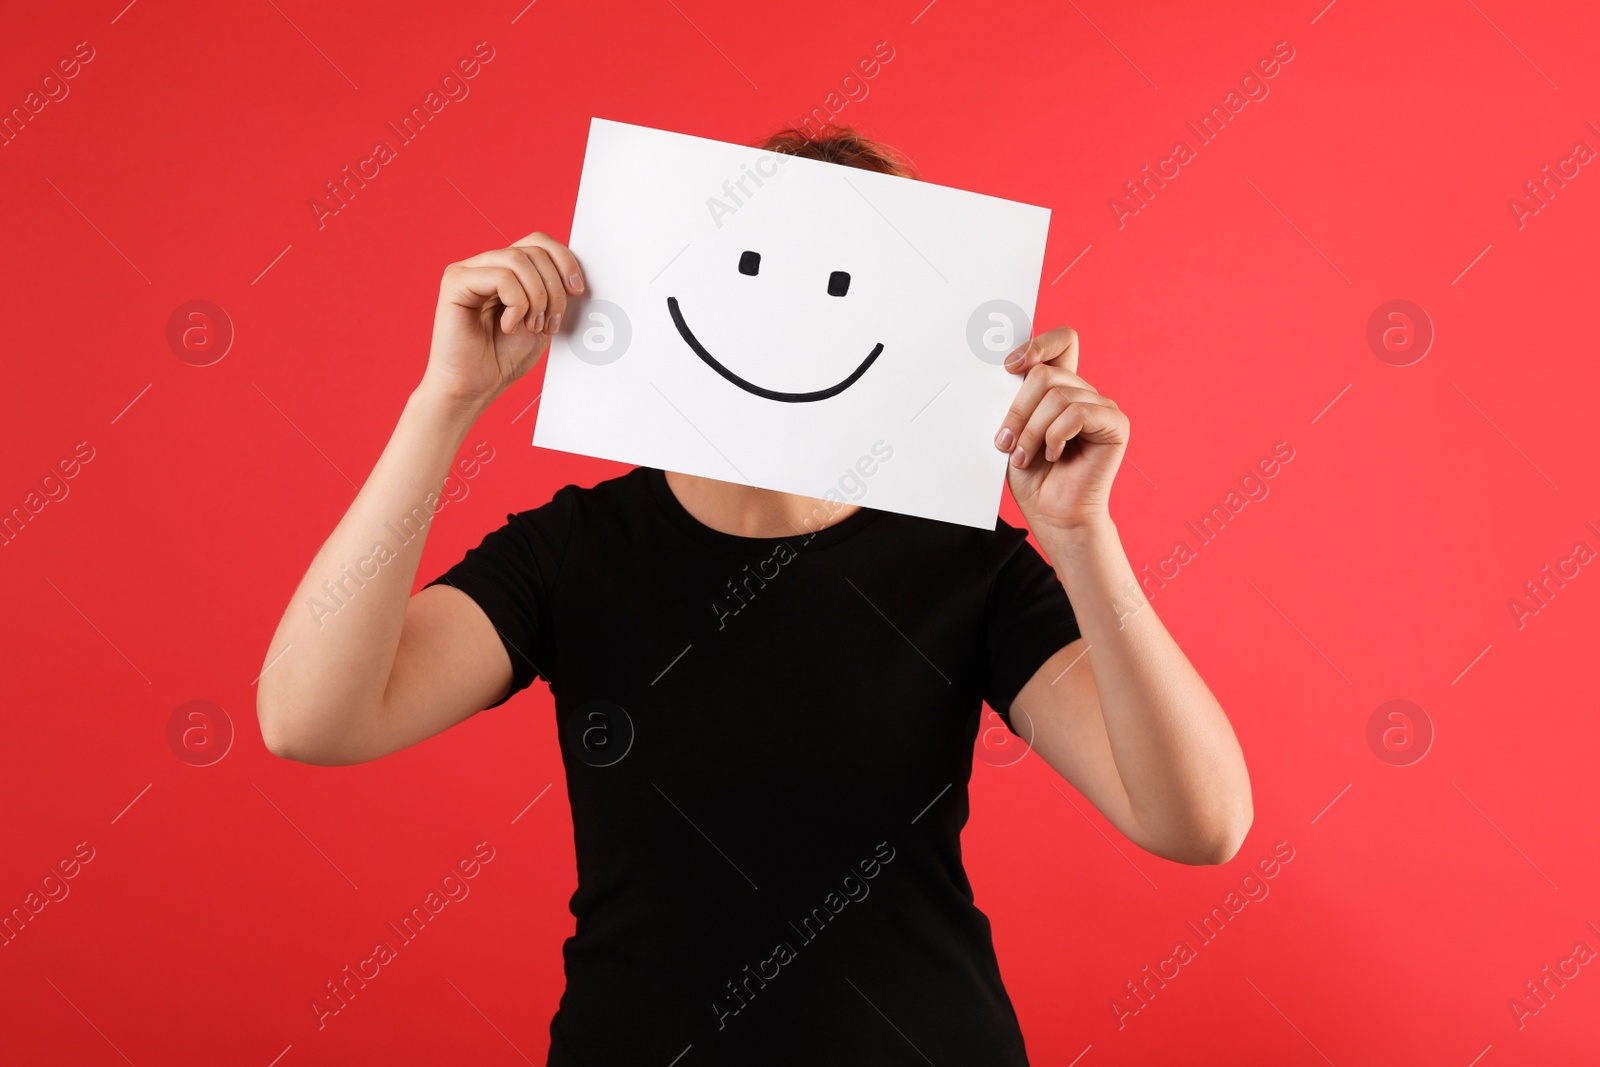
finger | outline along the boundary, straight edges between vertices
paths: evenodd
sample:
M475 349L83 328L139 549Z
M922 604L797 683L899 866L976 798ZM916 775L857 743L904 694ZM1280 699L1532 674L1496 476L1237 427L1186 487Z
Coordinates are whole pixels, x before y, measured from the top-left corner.
M1075 373L1054 365L1046 363L1041 365L1043 372L1047 374L1052 384L1059 385L1068 385L1083 389L1095 395L1101 403L1114 407L1118 407L1115 401L1101 393L1088 381Z
M1046 364L1036 364L1026 375L996 435L995 442L997 448L1009 452L1014 449L1023 430L1041 399L1049 390L1058 386L1067 386L1077 388L1099 397L1098 393L1078 376L1069 371ZM1108 399L1100 398L1105 403L1111 403Z
M551 256L544 249L534 246L520 246L517 251L530 261L540 276L544 288L546 301L544 320L533 327L536 331L541 329L552 335L557 332L568 298L556 264Z
M1050 363L1038 363L1039 373L1048 376L1048 380L1053 384L1070 384L1099 393L1097 389L1088 381L1074 372ZM1107 397L1107 403L1112 403Z
M1126 443L1129 433L1129 421L1125 413L1107 406L1074 400L1051 422L1044 435L1044 458L1051 463L1059 460L1067 443L1075 438L1096 443ZM1019 465L1026 467L1031 457L1025 457Z
M487 307L495 298L501 302L505 309L500 316L501 329L506 333L512 332L518 319L524 316L531 305L531 301L516 271L508 267L491 265L469 266L464 263L453 265L448 286L448 297L460 306L475 309Z
M541 232L534 232L516 242L516 246L532 246L540 248L550 256L567 291L574 295L583 292L586 287L586 280L576 258L565 245Z
M1029 415L1012 452L1014 461L1020 458L1019 466L1026 467L1029 461L1047 446L1047 431L1069 407L1075 404L1098 404L1103 398L1092 391L1065 385L1055 385L1043 394ZM1059 439L1056 452L1047 456L1051 461L1059 456Z
M523 307L522 315L530 331L538 332L547 311L547 286L544 279L536 267L529 259L524 248L508 248L488 251L464 261L464 265L471 267L490 266L508 268L516 274L529 300ZM561 288L557 282L557 292Z
M1007 356L1004 365L1011 373L1026 374L1035 364L1048 363L1076 373L1079 351L1079 339L1076 329L1063 326L1031 338Z

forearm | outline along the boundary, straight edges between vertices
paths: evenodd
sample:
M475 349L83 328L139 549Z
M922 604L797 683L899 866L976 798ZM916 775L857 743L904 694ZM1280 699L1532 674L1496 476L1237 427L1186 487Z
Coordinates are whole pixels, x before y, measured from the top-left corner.
M1145 599L1110 518L1066 532L1035 531L1070 598L1084 638L1112 754L1146 847L1172 857L1193 856L1199 862L1233 854L1252 818L1249 780L1243 755L1225 713Z
M342 519L316 555L283 615L267 653L256 702L264 738L274 751L310 750L340 745L382 704L433 510L454 457L478 414L478 408L440 398L421 386L408 399L384 452Z

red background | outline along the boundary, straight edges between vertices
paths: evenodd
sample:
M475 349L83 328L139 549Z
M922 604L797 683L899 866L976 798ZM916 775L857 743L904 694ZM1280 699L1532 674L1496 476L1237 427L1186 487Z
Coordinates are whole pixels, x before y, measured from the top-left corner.
M1279 440L1295 458L1153 601L1229 713L1250 763L1257 819L1238 857L1222 868L1186 868L1139 852L1037 759L976 767L966 855L1035 1063L1510 1064L1592 1062L1600 1032L1600 967L1585 966L1520 1027L1508 1001L1583 943L1600 950L1593 671L1600 567L1587 565L1521 626L1507 602L1581 540L1600 550L1592 315L1600 181L1589 165L1521 225L1507 201L1583 142L1599 149L1594 5L1350 0L1131 8L1109 3L567 3L174 3L115 0L14 12L0 41L0 106L9 111L84 39L95 56L0 154L6 347L0 507L15 507L82 440L95 456L0 553L6 624L0 904L9 913L82 841L95 855L0 953L1 1061L33 1064L543 1063L575 877L550 697L542 685L430 742L367 766L322 770L273 758L259 741L252 688L270 635L304 568L375 461L423 364L443 265L539 228L565 237L592 114L747 144L819 104L883 40L895 54L838 117L908 152L929 180L1053 209L1038 320L1081 330L1084 375L1131 413L1135 432L1112 507L1134 567L1155 564ZM435 522L419 579L433 577L506 515L622 469L530 448L541 369L498 401L467 442L490 441L497 456ZM308 1003L481 840L496 851L461 900L319 1031ZM496 56L414 142L320 229L307 203L483 40ZM1108 202L1283 40L1295 51L1269 87L1120 229ZM1111 1002L1178 940L1281 840L1295 851L1270 888L1120 1029ZM193 298L220 304L238 334L225 359L203 368L179 360L165 338L172 311ZM1437 337L1419 363L1394 367L1367 346L1367 318L1391 298L1424 308ZM1389 699L1414 701L1436 732L1423 760L1394 767L1368 747L1367 720ZM167 742L173 709L198 698L223 707L236 735L219 763L191 766Z

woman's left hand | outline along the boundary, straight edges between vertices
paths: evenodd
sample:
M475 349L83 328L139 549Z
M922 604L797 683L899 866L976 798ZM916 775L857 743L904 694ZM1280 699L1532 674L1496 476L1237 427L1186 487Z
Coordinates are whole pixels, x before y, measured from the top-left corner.
M1006 368L1024 379L995 439L996 448L1011 453L1007 482L1030 527L1039 532L1040 525L1066 534L1109 520L1109 492L1129 438L1129 420L1116 404L1078 375L1079 337L1071 327L1060 327L1033 338L1007 357Z

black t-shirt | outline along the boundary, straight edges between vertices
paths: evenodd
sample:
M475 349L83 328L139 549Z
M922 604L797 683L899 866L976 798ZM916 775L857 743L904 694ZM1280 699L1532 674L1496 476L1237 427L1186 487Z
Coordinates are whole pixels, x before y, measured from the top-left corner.
M661 470L642 467L588 489L566 485L546 505L513 515L438 579L472 596L496 627L513 662L513 694L542 676L553 691L573 824L579 886L570 901L577 932L563 944L567 986L550 1028L552 1066L652 1065L1027 1064L1017 1017L1002 983L987 918L975 905L959 847L982 701L1006 718L1013 697L1050 655L1080 635L1070 603L1057 577L1020 530L1002 521L995 532L864 509L815 533L782 539L729 535L701 524L675 498Z

